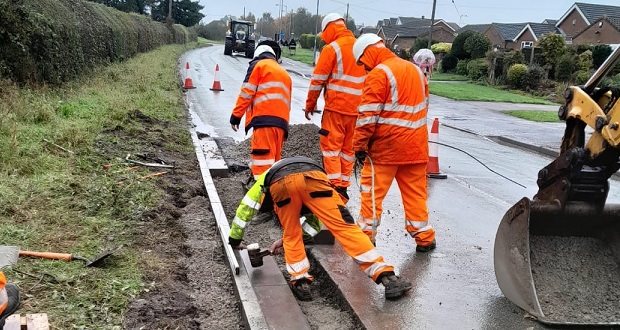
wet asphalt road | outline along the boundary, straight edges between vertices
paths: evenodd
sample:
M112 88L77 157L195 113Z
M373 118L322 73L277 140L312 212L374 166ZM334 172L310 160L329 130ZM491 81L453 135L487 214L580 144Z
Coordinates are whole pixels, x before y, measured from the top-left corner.
M416 254L414 241L405 234L402 205L396 184L393 185L384 202L383 220L377 238L378 248L388 261L394 264L401 275L415 283L410 296L395 302L384 301L382 288L369 281L339 247L314 247L315 255L328 271L363 322L369 328L411 329L417 328L466 329L514 329L541 328L540 324L525 318L525 312L506 299L497 285L493 269L493 244L498 224L507 209L524 196L532 197L536 191L536 178L538 170L550 162L550 158L519 149L500 145L484 137L441 126L439 141L464 149L495 170L528 187L523 188L490 172L472 159L457 150L440 147L440 167L448 176L448 180L429 180L430 221L437 231L438 249L430 254ZM182 62L189 60L196 89L188 92L189 107L204 124L202 130L222 136L230 136L242 141L243 134L235 133L229 128L228 119L247 68L247 58L223 56L223 47L215 46L188 52ZM291 124L307 123L302 112L308 81L292 73L294 89ZM455 102L434 96L431 101L429 118L436 116L447 117L462 110L450 111L459 106ZM499 135L503 125L512 125L507 118L480 116L478 125L491 127ZM217 94L210 91L215 63L219 63L224 91ZM358 186L354 182L350 190L352 197L349 205L355 215L359 209ZM613 180L609 200L618 202L620 198L617 182ZM477 111L473 105L467 105L468 111ZM553 134L560 132L556 127ZM318 117L312 120L319 123Z

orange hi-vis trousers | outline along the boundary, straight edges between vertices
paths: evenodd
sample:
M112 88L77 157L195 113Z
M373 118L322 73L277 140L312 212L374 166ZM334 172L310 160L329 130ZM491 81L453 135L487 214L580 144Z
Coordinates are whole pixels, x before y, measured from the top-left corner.
M268 170L276 161L280 160L284 141L285 132L283 129L276 127L261 127L259 128L254 128L251 141L250 159L251 157L250 168L255 179L261 174Z
M0 273L0 314L5 311L8 305L8 296L5 287L6 283L7 283L5 275L1 271Z
M275 211L279 218L283 228L283 244L285 255L286 267L292 282L304 278L312 280L308 272L310 265L306 255L302 235L302 228L299 220L301 208L304 204L311 212L319 218L342 246L346 253L354 259L359 266L359 268L375 281L385 271L394 271L393 266L387 264L364 233L360 229L334 189L330 184L325 173L318 171L308 171L288 175L270 185L270 193L273 199Z
M347 115L325 109L322 117L322 121L320 133L320 147L322 152L324 168L331 183L337 187L349 187L352 173L355 159L353 148L353 137L356 124L357 116Z
M429 246L435 238L435 231L428 223L426 163L418 164L394 165L374 164L375 180L375 200L377 227L380 222L382 211L382 203L395 177L400 191L405 211L405 229L415 240L418 246ZM358 224L368 236L372 238L372 228L373 218L371 186L371 167L367 159L362 170L361 187L362 191L361 196L362 202Z

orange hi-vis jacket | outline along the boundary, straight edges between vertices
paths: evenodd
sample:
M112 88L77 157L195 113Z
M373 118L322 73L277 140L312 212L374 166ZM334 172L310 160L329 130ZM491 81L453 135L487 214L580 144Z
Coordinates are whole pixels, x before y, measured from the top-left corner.
M352 47L356 40L352 32L348 30L344 24L337 24L331 23L320 36L327 44L321 52L319 59L312 76L306 102L306 111L315 110L318 98L323 88L325 88L324 96L325 100L325 109L346 115L357 116L357 108L361 97L364 79L366 73L363 67L355 63Z
M245 132L247 133L250 128L269 127L279 127L288 133L288 125L290 114L291 93L292 83L290 76L277 62L274 56L268 53L263 53L255 59L251 61L233 112L230 119L230 123L238 126L242 118L245 113Z
M424 163L428 161L428 138L427 125L428 87L425 77L419 68L412 63L399 58L387 48L378 46L369 46L359 60L371 69L365 80L362 99L358 109L359 113L354 136L354 151L367 151L373 162L379 164L409 164Z

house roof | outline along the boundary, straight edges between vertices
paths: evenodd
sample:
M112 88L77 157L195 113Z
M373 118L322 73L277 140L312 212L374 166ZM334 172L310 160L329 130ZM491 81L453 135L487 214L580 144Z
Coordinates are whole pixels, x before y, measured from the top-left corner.
M492 23L491 26L495 28L498 32L503 40L514 40L521 32L528 23Z
M606 17L606 19L620 31L620 16L618 17Z
M470 24L466 25L457 30L459 33L467 31L473 31L481 33L483 33L492 25L490 24Z
M620 17L620 6L603 5L575 2L556 23L556 27L559 26L575 9L581 15L588 25L592 24L595 21L604 16L616 17Z
M541 23L546 24L551 24L555 25L558 21L559 20L553 19L546 19Z
M512 40L515 41L524 33L529 30L533 36L535 41L545 34L552 33L559 34L560 32L556 26L551 24L537 23L530 22L526 24L523 28Z
M620 17L620 6L603 5L584 3L575 3L579 8L590 24L604 16L615 17Z
M359 34L370 33L378 34L379 29L375 27L370 27L370 26L368 27L363 27L359 29Z
M431 19L414 17L399 17L401 25L409 27L430 26L431 22ZM434 23L435 24L442 22L444 23L453 30L456 31L460 29L460 26L457 24L452 22L448 22L442 19L436 19Z
M454 31L458 31L460 28L461 27L457 24L453 22L446 22L446 24L450 26Z
M398 26L384 26L380 28L378 34L380 33L384 35L386 41L391 41L397 36L401 38L412 38L421 37L427 35L429 31L429 26L413 27L408 27L400 25ZM432 31L436 31L443 28L438 27L434 27Z
M584 33L594 25L596 25L597 22L605 20L610 24L616 28L616 30L620 31L620 17L612 17L604 16L595 21L582 31L577 34L572 38L574 38Z

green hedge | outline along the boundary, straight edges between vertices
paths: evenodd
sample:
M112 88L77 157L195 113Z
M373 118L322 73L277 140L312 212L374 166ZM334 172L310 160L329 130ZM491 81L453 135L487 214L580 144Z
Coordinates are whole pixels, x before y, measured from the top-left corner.
M130 58L138 53L149 51L164 44L175 43L183 43L196 40L196 35L181 25L175 25L170 28L164 24L152 20L147 16L125 13L103 5L83 0L0 0L0 68L0 78L8 78L18 82L45 82L55 84L72 79L98 65Z

